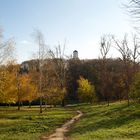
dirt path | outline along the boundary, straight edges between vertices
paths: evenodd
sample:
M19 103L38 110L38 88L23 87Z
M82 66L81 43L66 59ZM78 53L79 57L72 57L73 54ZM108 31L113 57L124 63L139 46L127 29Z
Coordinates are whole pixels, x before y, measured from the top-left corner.
M48 137L44 136L40 139L43 140L65 140L68 138L65 137L65 133L69 131L69 129L72 125L73 124L78 120L80 119L81 116L82 118L83 113L81 111L77 111L78 115L77 115L74 117L69 121L62 125L62 127L56 129L56 130L53 134Z

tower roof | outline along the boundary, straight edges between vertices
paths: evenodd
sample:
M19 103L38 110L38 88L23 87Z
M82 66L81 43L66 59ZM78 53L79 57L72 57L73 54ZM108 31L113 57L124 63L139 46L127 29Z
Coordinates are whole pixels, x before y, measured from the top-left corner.
M76 50L72 51L75 52L79 52Z

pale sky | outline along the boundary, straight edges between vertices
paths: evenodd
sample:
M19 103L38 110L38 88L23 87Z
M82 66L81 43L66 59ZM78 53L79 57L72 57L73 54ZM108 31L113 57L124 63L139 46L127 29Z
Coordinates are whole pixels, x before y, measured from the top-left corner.
M52 48L60 42L62 45L66 39L66 49L67 55L71 55L74 50L78 50L79 54L79 58L84 59L98 58L99 54L99 47L100 37L104 34L114 34L118 37L122 37L125 33L129 33L133 32L133 27L128 16L125 11L122 7L122 3L128 0L0 0L0 24L4 31L4 35L5 39L13 37L16 43L16 50L18 62L21 62L28 59L32 58L32 54L37 52L38 49L34 42L32 35L35 27L41 30L45 37L46 43L48 45ZM114 56L115 54L112 50L109 56Z

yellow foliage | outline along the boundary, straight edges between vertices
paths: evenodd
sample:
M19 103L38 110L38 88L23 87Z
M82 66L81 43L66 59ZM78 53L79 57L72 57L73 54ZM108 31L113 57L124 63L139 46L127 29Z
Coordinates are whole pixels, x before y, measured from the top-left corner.
M19 87L20 91L19 89L19 95L20 101L27 101L31 102L33 100L38 97L37 92L37 88L33 82L31 80L30 76L26 74L27 75L23 74L25 75L21 75L19 78L20 88Z
M94 85L90 85L92 84L87 80L89 79L83 79L85 78L81 77L80 78L78 81L78 86L79 84L78 91L78 97L81 101L88 102L92 103L92 102L97 100L96 94L95 93L95 89Z
M54 105L61 104L61 103L64 98L64 96L66 92L65 88L61 89L60 87L52 87L46 92L46 96L45 97L48 104L53 104Z
M9 104L12 103L16 103L18 100L19 98L19 101L28 101L30 102L39 96L37 94L37 89L35 85L32 81L30 76L26 74L27 75L19 75L17 78L17 73L16 75L17 69L9 68L9 67L0 71L0 103L5 103Z
M9 71L3 70L5 71L1 71L0 74L0 102L3 103L9 103L7 104L12 103L16 103L16 78L14 74L15 73L10 73Z

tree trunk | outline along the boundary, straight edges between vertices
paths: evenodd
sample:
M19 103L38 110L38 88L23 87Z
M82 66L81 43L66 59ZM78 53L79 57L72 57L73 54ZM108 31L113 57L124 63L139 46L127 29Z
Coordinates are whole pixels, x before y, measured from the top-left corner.
M40 96L40 113L42 113L42 96Z
M62 103L62 107L65 107L65 100L63 98Z
M47 101L45 99L45 110L47 110Z
M110 105L109 98L107 98L108 107Z
M127 92L127 97L128 107L130 105L129 94Z
M128 102L128 106L130 105L130 99L129 99L129 84L128 83L126 84L126 92L127 92L127 102ZM128 82L128 81L127 81Z
M29 108L31 108L31 102L29 102Z
M121 104L121 92L119 95L119 100Z
M20 110L20 101L18 101L18 110Z

